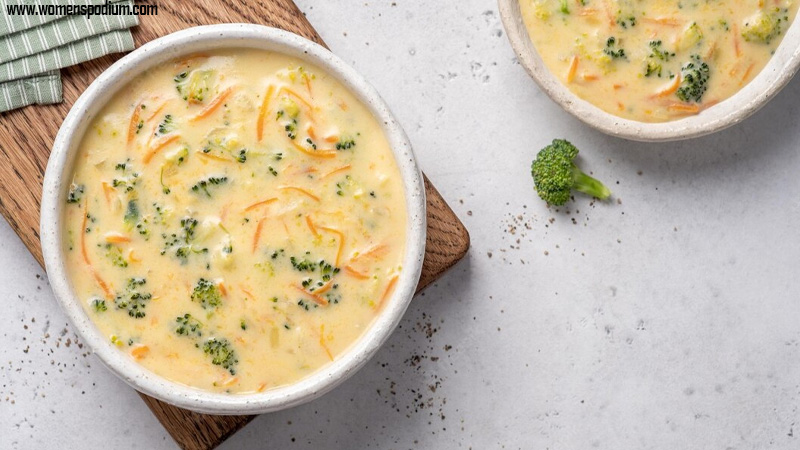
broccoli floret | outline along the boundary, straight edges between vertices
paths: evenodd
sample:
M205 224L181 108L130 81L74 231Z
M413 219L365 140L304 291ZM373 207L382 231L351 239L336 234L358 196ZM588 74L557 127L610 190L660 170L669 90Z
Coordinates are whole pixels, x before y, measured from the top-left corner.
M572 160L580 153L577 148L566 140L555 139L552 143L541 150L531 165L531 170L536 190L541 198L551 205L563 205L569 200L571 191L576 190L601 199L606 199L611 195L611 191L599 181L581 171Z
M73 183L70 188L67 198L67 203L79 203L85 190L85 186L81 184L77 185Z
M699 103L707 89L710 76L710 67L697 55L691 55L691 61L683 65L681 69L681 84L676 92L676 96L684 102L695 102Z
M216 177L212 176L204 180L201 180L191 187L192 192L205 192L206 196L211 197L211 193L208 189L209 186L215 186L223 184L227 182L228 178L226 176Z
M130 317L137 318L142 318L146 317L145 310L147 303L153 296L149 293L139 291L146 283L146 278L129 278L127 284L125 292L118 294L114 300L116 307L119 309L127 310Z
M606 42L606 47L602 52L614 59L626 59L626 51L622 48L617 48L617 42L616 38L612 36L608 38Z
M104 299L98 298L93 298L90 303L94 311L98 313L107 311L107 305Z
M560 11L564 14L570 14L570 12L567 0L560 0Z
M782 19L776 14L766 13L762 11L755 16L749 19L745 24L742 33L742 37L747 41L768 44L782 33Z
M210 89L210 86L214 71L210 70L195 70L190 73L185 71L175 76L174 80L176 84L176 89L183 99L190 103L202 103Z
M222 303L222 298L221 291L218 285L212 281L208 280L204 278L200 278L194 288L191 298L192 301L197 302L205 309L213 309L219 307Z
M192 336L201 337L202 335L203 324L194 318L188 312L182 316L178 316L176 319L177 326L175 330L175 333L182 336Z
M223 338L212 338L204 343L203 348L204 353L212 357L212 364L221 366L229 371L232 375L236 375L236 365L238 361L235 351L233 350L229 341Z
M703 33L699 26L696 22L694 22L683 31L681 35L677 45L677 49L681 51L690 49L698 45L703 39Z
M662 75L663 67L661 62L658 61L668 62L670 58L675 56L675 52L670 52L662 48L662 40L654 40L649 42L649 45L651 52L646 63L645 76L648 77L655 74L660 78Z

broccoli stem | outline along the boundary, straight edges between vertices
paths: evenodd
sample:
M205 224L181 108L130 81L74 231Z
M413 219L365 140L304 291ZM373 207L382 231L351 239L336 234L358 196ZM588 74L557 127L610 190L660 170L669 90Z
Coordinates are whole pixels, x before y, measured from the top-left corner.
M601 182L585 173L572 162L572 169L574 182L573 189L577 190L586 194L597 198L601 200L607 199L611 195L611 191Z

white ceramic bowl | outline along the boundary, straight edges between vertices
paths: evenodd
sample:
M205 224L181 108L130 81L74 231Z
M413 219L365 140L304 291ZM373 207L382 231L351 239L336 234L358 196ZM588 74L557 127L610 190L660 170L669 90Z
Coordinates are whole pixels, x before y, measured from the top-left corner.
M118 61L96 79L77 101L64 121L56 138L45 173L40 226L42 248L48 276L55 295L85 342L112 371L137 390L177 406L200 412L216 414L257 414L287 408L315 399L337 386L364 365L386 340L399 322L413 296L421 272L426 236L425 192L422 178L406 135L380 96L356 71L323 47L296 35L276 29L250 24L224 24L187 29L150 42ZM406 250L403 261L404 268L391 299L363 336L333 362L298 382L261 393L246 395L228 395L209 392L172 382L145 369L111 344L107 336L102 335L84 311L69 279L63 251L62 215L78 145L89 123L116 92L145 70L183 55L222 48L254 48L286 54L316 65L337 79L369 108L381 124L396 158L404 183L408 218Z
M703 111L699 114L671 122L649 123L625 119L606 112L575 95L548 69L536 50L523 21L518 0L498 0L499 12L510 42L521 64L546 94L564 109L589 125L607 134L637 141L670 141L697 137L719 131L743 121L763 106L785 86L800 68L800 21L796 18L776 52L762 72L744 88L728 99Z

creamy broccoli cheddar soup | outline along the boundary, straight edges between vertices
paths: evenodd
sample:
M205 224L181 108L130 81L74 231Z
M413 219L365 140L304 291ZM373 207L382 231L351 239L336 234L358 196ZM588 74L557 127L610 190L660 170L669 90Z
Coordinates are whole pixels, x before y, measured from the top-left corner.
M332 361L364 333L392 293L402 269L407 219L404 193L399 170L381 126L362 103L332 77L317 68L280 54L241 49L196 55L149 70L120 91L90 124L79 148L65 212L64 245L73 287L89 316L112 343L144 367L171 380L206 390L235 393L252 393L292 383Z
M670 121L695 114L733 95L754 78L768 62L797 13L798 1L791 0L520 0L522 15L532 41L547 67L577 95L604 110L621 117L646 122Z

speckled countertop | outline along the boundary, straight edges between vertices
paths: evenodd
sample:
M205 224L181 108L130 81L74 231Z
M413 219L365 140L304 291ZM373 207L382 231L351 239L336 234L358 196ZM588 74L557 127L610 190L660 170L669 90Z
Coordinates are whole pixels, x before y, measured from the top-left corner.
M227 442L223 449L497 448L576 449L794 449L800 447L800 261L800 81L794 80L777 99L742 125L713 136L682 143L651 145L616 140L593 131L563 112L536 88L515 60L491 0L440 1L433 10L408 0L370 2L302 0L298 3L334 51L361 71L381 92L407 129L422 167L472 232L473 246L466 260L414 301L402 325L371 363L337 390L315 402L288 411L261 416ZM4 309L0 321L0 448L167 449L175 446L138 396L87 353L52 297L44 275L4 221L0 225L0 293ZM534 194L528 168L535 151L555 137L567 137L583 149L581 164L610 185L617 197L605 205L582 198L560 210L548 210Z

